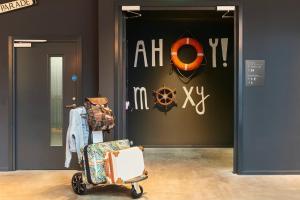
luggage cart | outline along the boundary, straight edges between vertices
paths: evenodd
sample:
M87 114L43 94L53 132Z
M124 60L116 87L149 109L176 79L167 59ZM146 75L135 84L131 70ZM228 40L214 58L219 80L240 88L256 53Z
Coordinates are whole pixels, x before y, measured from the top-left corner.
M139 198L143 195L144 191L142 186L138 184L140 183L139 182L146 180L148 177L148 173L145 169L142 175L126 181L121 183L113 183L115 184L108 183L92 184L87 181L83 178L85 170L89 170L89 167L85 167L85 155L83 154L82 158L80 163L81 171L74 174L71 181L72 188L74 192L75 193L79 195L85 195L89 188L90 189L96 186L100 186L119 185L131 185L131 187L130 192L133 199L135 199ZM89 134L90 136L89 143L87 146L91 144L95 144L92 141L92 132L90 126L89 128ZM86 115L82 115L83 118L86 118Z
M90 184L88 186L90 187L87 187L87 184L83 182L82 176L82 172L78 172L74 174L72 178L72 186L74 193L79 194L77 195L82 195L86 194L87 190L87 188L91 188L95 186L100 186L117 185L115 184L104 184L106 183L94 185ZM148 177L148 175L144 175L128 181L121 185L131 185L131 189L130 192L133 199L136 199L142 197L144 190L143 192L143 188L140 184L139 186L139 182L146 180Z

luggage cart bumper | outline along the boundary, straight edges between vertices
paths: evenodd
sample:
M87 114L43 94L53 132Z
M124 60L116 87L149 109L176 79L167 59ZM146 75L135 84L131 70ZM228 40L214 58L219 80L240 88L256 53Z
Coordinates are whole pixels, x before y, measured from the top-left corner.
M147 179L148 177L148 175L143 175L129 180L124 182L126 183L124 184L131 184L143 181Z

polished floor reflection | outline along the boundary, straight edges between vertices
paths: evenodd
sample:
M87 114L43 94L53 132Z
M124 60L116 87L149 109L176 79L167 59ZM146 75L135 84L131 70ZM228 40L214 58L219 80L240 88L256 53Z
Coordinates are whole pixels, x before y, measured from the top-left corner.
M148 180L142 183L145 193L143 199L148 200L183 200L187 199L192 200L300 200L300 176L239 176L232 174L232 149L145 149L146 166L150 176ZM103 187L97 187L90 190L87 195L82 196L78 196L73 193L70 185L71 177L75 171L19 171L15 172L4 172L0 173L0 200L25 199L49 200L96 199L110 200L125 199L131 199L129 191L126 187L117 187L113 186Z

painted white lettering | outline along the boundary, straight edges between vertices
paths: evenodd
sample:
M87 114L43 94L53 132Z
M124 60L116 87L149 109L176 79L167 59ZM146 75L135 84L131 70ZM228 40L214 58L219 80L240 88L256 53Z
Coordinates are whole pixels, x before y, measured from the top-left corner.
M196 113L199 115L204 115L205 113L205 100L211 95L206 95L205 97L204 92L204 88L202 85L201 90L199 93L199 89L197 85L196 90L197 94L201 96L201 100L199 102L196 106ZM199 111L199 107L200 105L202 109L200 110Z
M186 95L186 98L184 103L182 107L182 108L186 108L188 102L190 102L192 106L195 106L195 103L192 98L191 95L193 91L194 87L191 87L189 91L187 89L184 85L183 88L183 89Z
M134 87L134 93L135 105L135 109L138 110L139 108L137 100L138 94L139 92L140 102L140 109L142 110L144 109L144 105L145 105L145 109L148 110L149 110L149 108L147 102L147 92L145 87ZM144 99L144 103L143 101Z
M156 52L160 53L159 54L159 66L163 66L163 39L159 39L159 46L157 49L155 46L155 41L153 38L152 43L152 67L155 67L156 65Z
M223 59L223 67L227 67L228 66L227 62L227 58L228 42L228 38L221 38L222 55Z
M143 40L139 40L137 43L136 47L135 58L134 63L134 67L137 67L137 65L139 53L142 53L143 54L144 62L145 67L148 67L147 57L146 56L146 52L145 45Z
M209 44L212 48L212 64L213 68L216 68L217 67L216 60L216 48L218 45L218 41L220 40L216 39L215 39L214 43L211 37L209 40Z
M184 85L183 88L183 89L186 95L186 99L182 107L184 110L186 107L188 102L190 102L193 107L195 107L196 113L199 115L204 115L205 113L205 100L211 95L207 95L205 96L204 92L204 88L202 85L201 90L202 91L199 91L199 87L197 85L196 90L197 95L201 96L201 100L196 104L195 103L191 96L194 88L193 85L188 91Z

